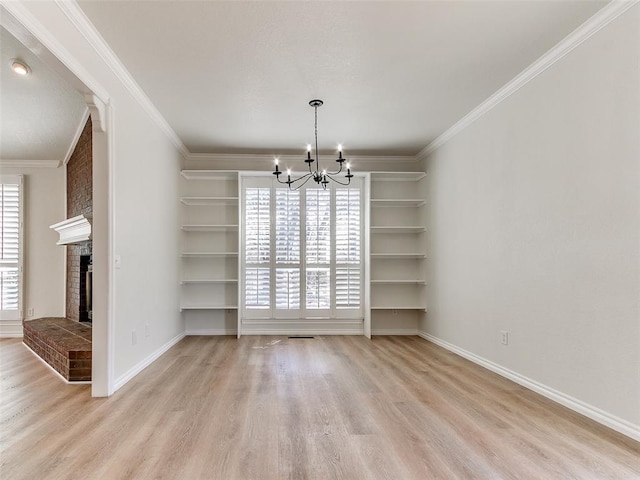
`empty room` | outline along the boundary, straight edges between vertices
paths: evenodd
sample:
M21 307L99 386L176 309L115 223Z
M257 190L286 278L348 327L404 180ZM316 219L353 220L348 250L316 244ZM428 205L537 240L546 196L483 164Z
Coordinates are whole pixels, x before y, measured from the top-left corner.
M4 479L420 480L425 479L640 479L640 2L636 0L528 0L394 1L0 0L0 477Z

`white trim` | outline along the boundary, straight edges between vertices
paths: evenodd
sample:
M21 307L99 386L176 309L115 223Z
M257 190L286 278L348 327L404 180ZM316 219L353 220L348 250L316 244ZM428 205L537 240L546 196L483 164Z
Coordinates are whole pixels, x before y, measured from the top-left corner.
M52 225L48 228L55 230L59 235L59 239L56 244L61 245L71 244L83 242L91 239L92 228L89 219L83 215L79 215L74 217L73 217Z
M237 336L237 329L186 329L186 336Z
M28 30L42 45L47 50L58 60L92 92L104 102L107 103L109 99L108 93L83 66L33 15L21 2L7 1L2 1L1 7L5 9L14 19ZM6 25L3 19L2 26Z
M84 385L91 384L91 381L70 381L65 378L56 370L27 345L26 343L22 342L22 343L27 349L29 351L44 365L51 371L61 380L68 385Z
M636 4L639 0L613 0L529 66L505 85L431 142L416 155L416 160L421 160L434 151L521 88L542 73L612 21Z
M242 335L364 335L364 326L362 318L356 319L315 319L311 318L303 319L249 319L243 318L241 321Z
M364 332L362 328L358 329L346 329L342 330L326 329L309 329L311 330L301 329L253 329L249 330L245 327L242 331L242 335L262 335L285 336L294 336L303 335L307 336L338 335L344 335L363 336Z
M124 374L117 379L116 380L114 386L114 392L121 388L161 356L185 337L187 333L182 332L156 350L150 355L135 365Z
M631 423L580 400L570 396L518 373L436 337L423 331L417 331L420 337L506 378L574 411L629 437L640 442L640 426Z
M66 166L70 160L72 155L75 150L76 146L90 116L90 111L87 105L81 118L78 126L69 146L68 150L61 164L59 162L57 166L63 165Z
M378 335L391 336L389 335L398 336L400 335L405 336L414 336L418 335L418 330L409 328L409 329L372 329L372 335Z
M0 338L23 338L23 326L22 321L18 320L10 320L6 321L0 321Z
M7 168L57 168L60 164L60 160L44 159L26 159L22 160L18 159L0 159L0 166Z
M274 158L277 156L281 163L293 162L302 164L303 152L297 155L295 154L276 155L270 154L236 154L214 153L188 153L185 158L186 161L205 161L212 162L227 161L231 160L240 166L244 163L256 163L254 162L266 163L271 168L273 167ZM395 155L349 155L348 162L361 162L374 163L379 162L387 164L404 162L411 163L418 163L417 157L412 155L401 156ZM335 155L331 154L320 154L321 161L327 161L335 159ZM184 169L187 170L198 170L196 169Z
M172 128L125 67L76 2L71 2L64 0L55 0L56 4L88 42L134 98L142 107L159 128L163 131L174 146L185 156L189 153L186 147Z

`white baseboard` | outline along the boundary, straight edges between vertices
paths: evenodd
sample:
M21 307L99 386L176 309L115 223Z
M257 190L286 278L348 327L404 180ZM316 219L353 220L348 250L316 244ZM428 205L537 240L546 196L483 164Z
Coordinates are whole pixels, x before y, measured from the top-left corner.
M185 332L182 332L159 348L150 355L137 364L115 381L113 394L127 383L148 366L151 364L172 347L185 337Z
M401 336L399 335L408 336L414 336L418 335L418 329L372 329L372 335Z
M493 362L422 331L418 331L418 335L424 339L444 348L483 367L533 391L572 410L635 440L640 442L640 426L634 424L570 396Z
M186 336L226 336L230 335L237 336L237 329L187 329L186 332Z
M23 338L23 328L22 321L0 321L0 338Z
M275 329L248 328L243 327L242 335L263 335L286 336L306 335L310 336L349 335L364 335L363 329L341 329L337 330L329 329Z

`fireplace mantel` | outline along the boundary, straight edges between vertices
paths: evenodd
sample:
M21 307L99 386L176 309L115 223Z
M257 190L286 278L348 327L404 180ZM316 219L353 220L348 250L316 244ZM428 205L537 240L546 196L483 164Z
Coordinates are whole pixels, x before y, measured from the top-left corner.
M55 224L49 227L59 233L59 241L56 241L57 245L63 245L81 243L90 240L92 228L91 227L90 218L86 217L83 215L79 215Z

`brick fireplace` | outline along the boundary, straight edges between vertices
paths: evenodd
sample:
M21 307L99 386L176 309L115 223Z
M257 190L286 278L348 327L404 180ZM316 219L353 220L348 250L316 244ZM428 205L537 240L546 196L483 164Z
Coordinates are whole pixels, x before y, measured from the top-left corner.
M92 170L92 139L91 120L90 117L85 126L74 151L67 165L67 219L80 215L91 218L93 210ZM92 247L91 240L80 244L72 244L67 246L66 291L66 318L76 321L90 322L90 314L88 309L92 300L86 296L90 288L87 272L91 263Z
M65 318L55 317L41 318L23 322L24 343L68 381L90 381L92 368L92 330L91 326L92 284L92 242L90 240L77 243L65 243L67 255L66 268ZM92 218L93 206L92 124L89 117L66 167L67 179L67 219L51 228L69 225L68 219L84 215L85 221ZM88 239L88 234L80 237Z

